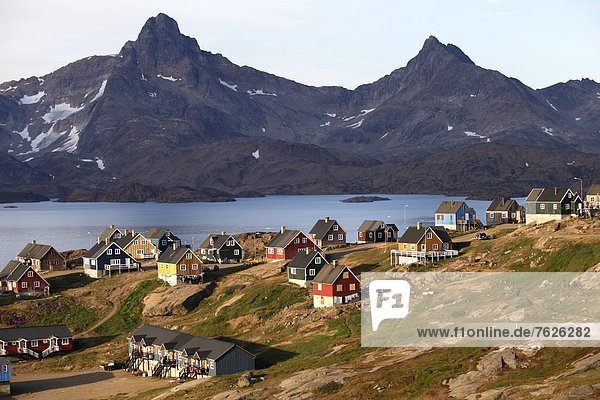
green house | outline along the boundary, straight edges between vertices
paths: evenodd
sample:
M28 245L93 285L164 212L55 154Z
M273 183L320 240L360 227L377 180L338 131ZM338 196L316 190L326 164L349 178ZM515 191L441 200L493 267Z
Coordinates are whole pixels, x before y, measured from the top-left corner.
M570 189L560 188L533 188L525 201L526 219L526 223L543 223L555 220L560 220L576 216L581 212L583 205L582 200L578 193L574 192Z

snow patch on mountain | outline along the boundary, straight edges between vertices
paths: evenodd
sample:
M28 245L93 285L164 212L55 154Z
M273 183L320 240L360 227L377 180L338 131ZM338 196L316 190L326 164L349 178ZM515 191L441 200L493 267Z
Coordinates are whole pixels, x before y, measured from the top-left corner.
M453 128L453 126L449 125L447 127L447 131L451 131Z
M237 92L237 84L235 85L230 84L223 80L219 77L219 83L224 86L232 90Z
M320 127L324 127L332 125L331 124L331 122L329 121L326 122L320 125Z
M43 132L39 134L36 138L31 141L31 148L32 148L30 152L34 153L49 146L57 140L61 138L67 131L61 132L55 131L56 123L54 123L47 132Z
M476 137L478 138L485 139L488 137L479 134L475 132L469 131L464 131L465 134L470 137Z
M98 92L95 96L91 101L92 102L93 102L100 98L104 94L106 85L107 84L107 80L104 80L102 83Z
M53 152L64 151L70 153L72 153L76 151L79 139L79 132L77 127L73 126L69 132L68 136L65 142L59 147L53 150Z
M546 99L546 101L550 106L552 108L556 111L558 111L556 107Z
M352 128L353 129L359 128L362 124L364 121L364 119L361 119L361 120L357 122L347 126L348 127Z
M260 153L258 148L256 151L252 152L252 156L256 159L259 159L260 157Z
M270 96L275 96L276 98L277 94L275 93L268 93L263 91L263 89L253 89L251 90L247 90L247 93L251 96L259 95Z
M21 131L13 131L13 133L15 133L22 137L22 139L31 142L31 138L29 133L28 130L29 126L31 126L31 124L29 124Z
M387 137L390 132L385 133L382 137L381 135L380 140L385 139L383 138Z
M25 95L19 100L19 104L33 104L38 103L45 94L44 90L39 92L39 93L32 95Z
M181 78L175 78L172 76L164 76L161 74L157 74L157 77L173 82L181 80Z
M552 128L548 128L543 126L541 127L543 132L551 136L554 136L553 130Z
M63 120L76 113L82 110L83 107L76 108L72 107L67 103L61 103L51 107L49 111L44 115L42 117L46 123L55 123L56 121Z
M332 118L335 118L337 114L335 113L327 113L327 112L324 114Z
M3 92L10 91L18 88L16 87L18 86L8 86L10 87L0 90Z
M96 158L97 167L101 170L103 170L105 169L105 165L102 159L98 158Z

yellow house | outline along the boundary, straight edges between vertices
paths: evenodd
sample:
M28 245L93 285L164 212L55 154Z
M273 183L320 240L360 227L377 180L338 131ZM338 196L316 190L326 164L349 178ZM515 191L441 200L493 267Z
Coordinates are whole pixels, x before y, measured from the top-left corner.
M134 258L138 261L154 259L158 258L159 251L155 245L141 234L136 232L135 230L130 231L124 230L123 235L116 241L118 245Z
M202 276L202 262L198 256L188 247L175 244L163 251L157 261L158 273L158 278L173 286L177 285L180 281L185 282L198 282Z

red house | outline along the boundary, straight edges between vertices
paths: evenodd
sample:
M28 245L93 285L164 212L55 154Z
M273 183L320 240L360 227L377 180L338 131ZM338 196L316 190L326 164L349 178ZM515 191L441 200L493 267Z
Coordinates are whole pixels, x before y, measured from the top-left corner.
M348 267L337 265L337 261L333 261L333 263L325 265L315 277L312 283L314 308L326 307L330 307L336 304L345 304L357 299L360 297L360 281Z
M298 230L287 230L283 225L279 232L265 245L266 251L266 256L268 260L278 260L293 259L300 250L307 251L304 249L308 248L320 251L322 250L303 233Z
M38 294L50 294L50 286L48 282L34 270L33 266L24 264L18 261L13 260L12 259L0 273L0 290L5 291L11 291L18 294L29 294L33 295Z
M14 356L27 354L35 358L42 358L57 352L65 352L73 350L73 337L66 325L54 325L50 326L27 327L0 329L0 356Z

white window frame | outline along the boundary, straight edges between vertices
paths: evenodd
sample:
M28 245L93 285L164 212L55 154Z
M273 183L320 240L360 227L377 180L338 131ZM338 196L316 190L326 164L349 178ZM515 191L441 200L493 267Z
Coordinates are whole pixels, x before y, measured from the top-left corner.
M336 292L342 292L343 290L343 284L336 284Z
M332 241L334 240L334 236L333 234L329 234L327 240Z
M39 288L40 286L40 281L34 281L34 288Z
M29 272L28 270L27 277L33 277L33 271L30 270Z
M137 249L137 253L138 255L142 255L144 254L144 250L142 249Z
M565 209L567 210L571 210L569 209L571 208L569 203L566 203L565 205Z
M64 345L68 345L69 343L69 339L67 338L62 338L61 340L61 344Z
M106 254L108 255L112 255L112 249L107 249Z
M432 239L433 236L431 232L428 232L426 236L427 239Z
M344 272L343 273L343 279L348 279L349 277L349 273L350 272L346 271Z
M186 252L186 259L188 260L192 259L192 255L189 251L187 254Z
M302 243L304 244L307 243L307 238L303 237L302 239Z
M296 268L290 268L290 274L295 275L296 273Z
M339 228L337 224L335 224L334 226L333 224L333 229L334 231L338 231Z
M554 203L553 206L553 210L557 210L558 208L558 204Z
M234 255L239 256L240 254L240 250L238 249L234 249Z
M39 344L38 340L32 340L31 343L30 347L38 347L39 345Z
M114 254L116 255L120 255L121 251L121 250L117 248L117 250L116 248Z
M180 264L180 270L185 271L187 269L187 265L185 264Z
M133 244L136 246L139 245L139 241L138 240L134 240Z
M140 240L140 245L146 245L146 240Z
M541 210L545 210L545 205L543 202L541 205L540 203L540 208Z
M294 240L295 245L296 244L299 244L300 242L300 238L298 237L297 236Z
M314 260L315 264L321 264L321 258L320 256L316 256Z
M352 290L356 290L356 284L354 283L350 283L349 286L349 290L354 291Z
M284 249L280 248L277 249L277 254L279 255L283 255L284 253Z
M319 283L317 285L317 290L322 291L322 285L323 284Z
M198 264L192 264L192 270L198 270Z
M28 287L28 283L26 282L21 282L21 288L25 289L26 288Z
M436 251L438 250L438 244L433 244L432 247L433 250Z
M342 234L338 234L338 240L344 240L344 235Z
M274 254L274 248L268 248L268 254Z
M119 259L110 259L110 265L119 265L121 264L121 260Z
M312 269L309 269L309 276L315 276L316 274L316 270L314 268L310 268Z
M162 239L164 240L161 241L162 245L162 246L166 246L167 244L167 240Z

